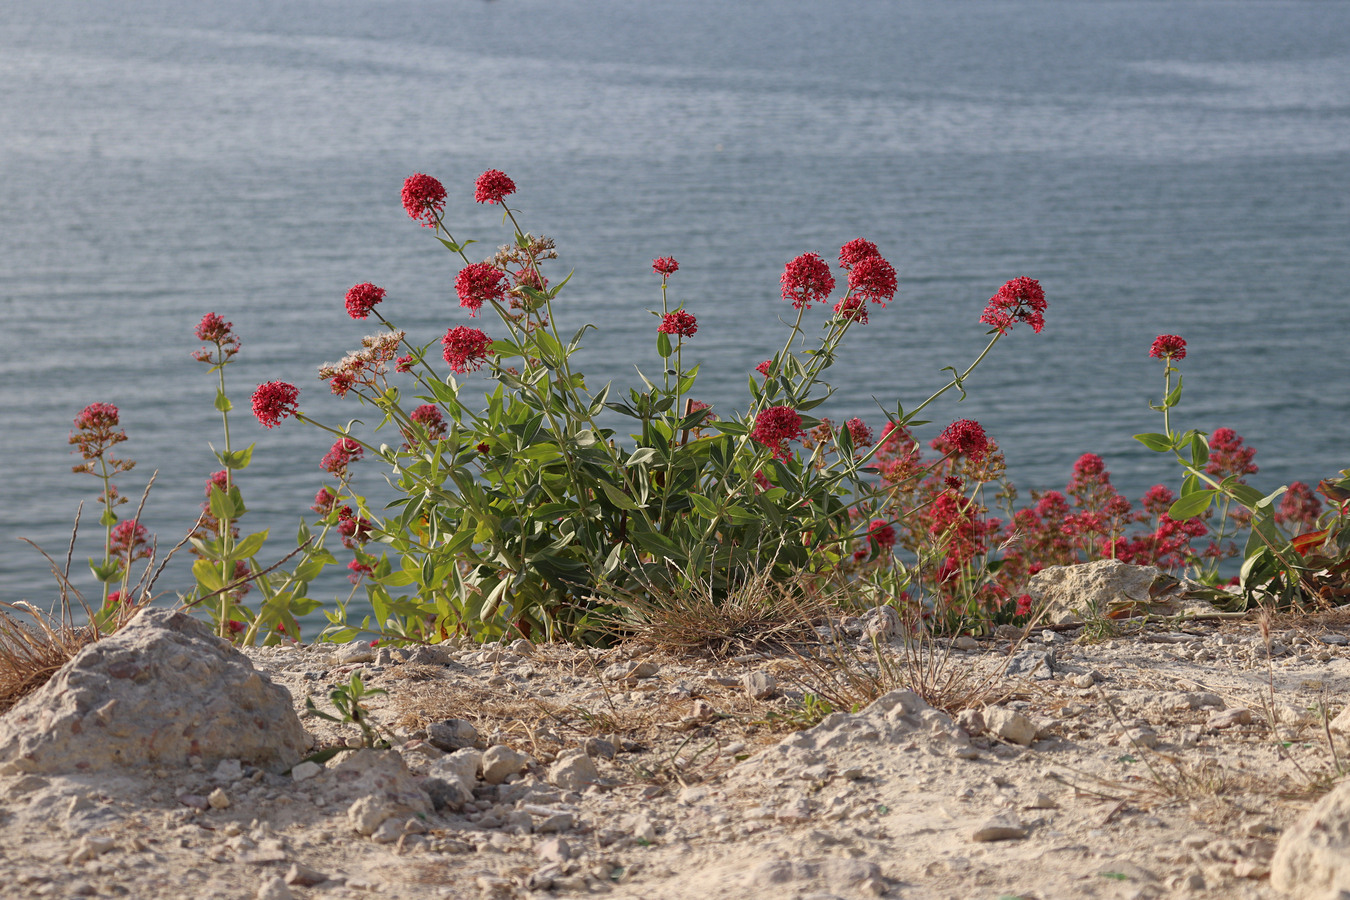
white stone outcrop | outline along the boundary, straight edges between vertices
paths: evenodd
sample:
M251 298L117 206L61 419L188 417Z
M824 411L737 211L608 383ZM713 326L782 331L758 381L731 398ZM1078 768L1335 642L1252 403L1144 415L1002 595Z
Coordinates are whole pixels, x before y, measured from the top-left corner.
M300 760L305 750L304 734L288 691L257 672L249 659L185 612L146 608L120 631L83 648L45 684L0 718L0 774L40 773L61 774L156 766L186 766L194 757L209 767L228 758L280 773Z

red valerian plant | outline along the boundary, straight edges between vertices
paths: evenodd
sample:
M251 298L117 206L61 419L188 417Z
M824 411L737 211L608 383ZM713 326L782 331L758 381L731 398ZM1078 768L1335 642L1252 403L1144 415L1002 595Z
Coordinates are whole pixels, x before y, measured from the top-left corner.
M806 253L795 258L788 263L781 278L781 294L783 299L791 301L794 307L800 310L809 309L812 302L825 302L835 285L835 279L824 261L817 253Z
M1040 333L1044 325L1044 312L1046 305L1044 292L1037 280L1024 276L1009 280L989 302L981 316L980 322L991 325L1000 334L1006 333L1016 321L1029 323L1035 333Z
M695 317L683 310L678 310L662 317L658 330L660 333L685 337L690 337L695 335L697 331L697 322Z
M345 298L345 305L350 317L359 320L366 319L375 306L383 300L386 294L386 290L370 283L360 283L349 289Z
M483 331L463 326L457 326L448 330L441 342L444 346L443 357L454 372L461 374L478 370L486 361L491 352L492 340Z
M912 577L892 552L913 509L891 514L892 466L866 423L856 417L838 429L809 413L834 391L823 379L851 326L867 322L871 303L883 307L897 295L897 271L872 242L859 237L838 251L846 282L841 298L831 268L818 253L805 253L788 263L780 280L781 295L798 311L780 351L758 366L745 411L719 414L692 394L700 366L684 364L685 345L698 331L697 318L667 294L679 265L671 255L651 260L661 285L655 345L663 373L622 395L607 386L593 393L573 360L590 325L568 338L559 333L552 304L569 279L551 280L544 267L558 256L552 240L523 231L505 200L517 191L513 179L494 168L476 179L474 201L501 205L512 239L485 260L470 259L444 222L441 184L420 174L405 184L404 205L411 217L433 228L436 241L463 261L455 279L461 310L498 316L497 336L452 321L441 339L441 357L455 375L479 374L491 384L481 403L470 402L465 383L437 372L433 341L421 347L379 314L389 334L319 371L337 396L374 406L403 439L401 445L375 444L354 432L326 429L338 439L325 463L343 479L314 502L354 553L349 572L365 588L375 623L413 639L438 639L452 632L500 636L506 629L591 639L591 622L617 608L613 599L640 594L660 604L697 588L723 600L756 573L833 578L839 565L859 563L883 594ZM401 497L381 519L354 489L348 464L361 454L387 464ZM973 475L992 470L978 424L953 424L950 472ZM289 416L317 426L298 410L298 393L288 382L269 382L254 395L255 415L270 428ZM967 540L983 540L973 501L949 496L939 510ZM913 410L897 405L887 427L892 437L971 373L979 359ZM833 306L815 347L802 329L811 305ZM361 628L340 613L331 617L334 637L349 639ZM632 419L631 429L616 430L601 414ZM1002 336L993 335L980 360Z
M490 169L481 174L478 178L475 185L475 201L481 204L485 203L490 204L502 203L506 197L516 192L516 186L513 180L500 170Z
M666 278L675 273L680 268L678 263L673 257L661 257L653 260L653 269L656 273L661 275Z
M442 214L447 194L443 184L433 177L418 172L406 179L402 191L402 202L406 212L412 218L421 222L424 227L436 227Z

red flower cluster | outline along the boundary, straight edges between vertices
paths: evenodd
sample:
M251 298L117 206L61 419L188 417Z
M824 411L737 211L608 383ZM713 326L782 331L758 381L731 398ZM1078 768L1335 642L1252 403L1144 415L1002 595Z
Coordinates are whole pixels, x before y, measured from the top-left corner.
M460 301L460 306L468 309L471 316L475 316L486 301L500 301L504 299L508 286L505 274L488 262L473 263L460 270L455 281L455 288Z
M275 427L283 419L297 412L298 390L294 385L283 382L270 382L259 385L252 396L252 410L262 425L268 428Z
M679 267L678 261L671 257L662 257L653 260L653 270L657 273L663 275L663 278L675 273Z
M757 413L750 434L750 438L770 448L775 458L786 458L789 452L786 445L788 441L800 439L805 436L800 415L789 406L768 407Z
M774 360L764 360L755 367L756 371L766 378L770 377Z
M359 583L361 576L373 574L373 569L370 565L364 564L354 559L347 566L352 573L347 579L353 584Z
M682 309L675 312L664 315L658 328L659 333L671 334L683 337L692 337L697 331L697 322L695 317Z
M845 320L865 325L869 321L867 305L861 296L849 296L833 306L835 313Z
M444 348L443 357L454 372L461 374L479 369L491 353L490 347L492 340L483 331L463 326L457 326L448 330L442 341Z
M125 563L129 555L131 560L146 558L151 554L148 546L149 534L145 527L134 521L122 521L112 529L108 547L109 556L118 557Z
M447 425L439 408L432 404L424 404L417 407L409 414L409 418L414 422L421 424L427 431L430 440L437 440L445 436Z
M1015 321L1024 321L1031 325L1035 333L1040 333L1044 326L1043 314L1046 308L1045 294L1037 280L1024 276L1009 280L989 302L981 316L980 322L991 325L1001 334L1005 334L1012 326Z
M897 290L897 274L893 266L879 255L870 255L857 260L848 276L848 287L853 297L878 303L884 307L888 301L892 300Z
M220 316L214 313L206 313L195 329L195 334L198 340L216 345L216 354L204 347L195 351L191 354L194 359L213 365L221 365L228 361L239 351L241 344L238 338L232 331L232 323L226 321Z
M1220 477L1235 476L1240 480L1246 475L1258 473L1258 468L1252 461L1256 452L1255 448L1244 446L1244 439L1231 428L1217 428L1209 438L1209 457L1206 467L1206 472Z
M1180 360L1186 357L1186 341L1178 335L1158 335L1150 348L1150 357L1171 360Z
M326 515L332 512L338 497L326 488L321 488L314 498L314 503L310 508L315 512L321 515Z
M499 170L491 169L481 174L475 182L475 202L480 203L487 203L491 204L503 202L505 198L516 191L516 186L512 179Z
M783 299L790 300L796 309L809 309L811 302L825 302L835 286L835 281L829 267L819 255L814 253L806 253L795 258L786 265L781 281Z
M447 194L443 184L431 176L419 173L406 178L402 191L402 201L406 212L412 219L421 221L424 227L435 227L443 210Z
M948 452L964 455L975 461L982 459L989 450L989 442L985 432L978 422L967 419L959 419L948 425L934 442L935 449L943 449Z
M1307 484L1299 481L1291 483L1280 503L1277 518L1281 521L1296 526L1303 532L1316 528L1318 518L1322 511L1322 504Z
M895 529L883 519L874 519L869 523L868 534L869 539L876 542L881 548L890 548L894 546L897 538Z
M230 481L230 478L227 470L221 470L208 477L205 484L205 496L209 499L214 488L218 489L222 492L227 492Z
M362 458L364 454L364 448L356 440L349 438L339 438L320 462L320 467L332 474L342 477L347 475L349 464Z
M839 259L840 266L846 270L851 270L863 259L879 256L879 251L875 244L862 238L858 238L845 244L840 250Z
M125 431L115 431L119 423L119 410L115 405L104 403L92 403L85 408L73 419L76 430L69 436L68 443L76 446L82 457L91 462L102 457L105 452L117 444L128 440ZM87 466L76 466L74 472L95 471Z
M383 300L386 294L385 290L371 283L363 283L352 286L345 295L345 305L350 317L354 319L365 319L374 307Z
M845 425L848 430L853 443L855 447L867 447L872 445L874 441L874 434L872 429L866 425L861 418L854 417L846 421Z
M104 431L116 427L119 423L119 410L114 404L98 403L92 403L82 410L74 420L74 424L77 429L85 431Z
M356 543L363 543L370 538L372 530L371 523L363 517L355 516L350 506L343 506L339 512L338 530L343 544L349 549L353 548Z

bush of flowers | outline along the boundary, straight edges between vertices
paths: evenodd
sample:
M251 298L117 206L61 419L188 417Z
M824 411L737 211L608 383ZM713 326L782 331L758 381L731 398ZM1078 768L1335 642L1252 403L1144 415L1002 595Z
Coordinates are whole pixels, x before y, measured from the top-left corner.
M377 627L422 640L461 630L488 636L513 628L527 634L584 638L615 612L614 599L639 594L658 605L694 588L723 598L757 573L832 579L859 552L888 551L886 533L913 512L896 505L894 484L880 478L878 451L862 421L835 430L812 414L834 391L824 379L849 331L883 310L897 292L896 270L869 240L852 240L839 251L840 280L822 256L807 252L786 263L780 285L787 325L781 350L751 373L745 412L716 411L696 397L698 312L675 300L679 263L668 256L652 262L655 362L638 386L623 392L589 385L572 361L591 325L567 337L558 331L553 306L567 282L548 269L558 253L551 239L524 231L508 201L516 187L506 174L492 169L476 180L475 201L501 205L512 239L485 260L472 260L444 221L446 190L424 173L409 177L403 189L403 207L463 263L454 281L465 323L450 325L439 340L417 342L385 316L386 291L371 283L356 284L346 295L347 314L382 325L361 347L319 371L330 392L376 409L390 439L324 425L304 414L298 389L289 382L267 382L253 394L253 411L267 428L292 417L329 431L336 441L322 466L335 477L315 502L354 554L348 568L365 589L374 617L357 625L339 609L330 615L337 635ZM1017 321L1042 329L1045 298L1036 280L1012 279L989 302L980 320L991 326L989 343L976 361L910 411L898 405L887 428L910 428L926 406L961 383ZM373 510L351 480L358 459L386 465L400 497L385 511ZM978 424L962 420L945 431L951 454L972 453L987 439ZM908 578L904 565L871 576L879 587L893 587ZM821 305L826 310L815 338L805 327ZM486 396L476 400L471 377L487 378ZM478 328L480 314L496 321Z
M314 497L315 525L301 521L294 551L267 565L267 530L241 536L240 521L248 511L236 477L252 460L254 446L234 447L225 374L242 346L232 324L209 312L195 329L203 346L191 355L217 376L214 405L223 423L220 469L206 479L202 514L189 536L196 586L181 599L210 613L221 636L248 643L300 638L299 620L323 605L310 596L312 581L339 560L325 542L334 530L343 547L353 594L329 610L326 636L343 641L363 632L434 642L454 633L600 639L635 610L675 605L693 591L717 604L747 584L842 586L860 603L898 605L909 620L947 633L1027 621L1033 612L1026 582L1042 568L1108 558L1157 566L1219 587L1223 561L1241 555L1244 598L1350 602L1350 471L1316 489L1331 502L1325 514L1313 491L1299 481L1268 496L1247 485L1256 451L1232 430L1173 432L1170 413L1180 400L1184 339L1160 335L1150 353L1165 363L1164 432L1136 436L1149 448L1173 454L1186 473L1178 493L1156 484L1134 505L1117 491L1101 457L1083 453L1063 491L1034 492L1020 509L998 445L977 422L958 418L923 449L913 433L925 408L954 388L964 400L966 378L1017 323L1042 331L1046 301L1038 281L1024 276L1007 281L982 310L989 341L974 362L909 411L898 403L877 432L860 418L837 423L812 415L835 391L825 379L851 329L865 326L897 296L897 272L870 241L856 238L838 251L840 278L820 254L805 253L786 263L780 282L785 331L782 348L749 373L745 411L717 411L697 398L697 312L677 300L679 263L671 256L653 260L654 370L625 392L592 387L572 363L591 324L563 339L553 308L567 282L547 269L559 255L551 239L524 231L507 201L517 190L507 175L492 169L476 180L474 201L501 206L511 239L485 260L473 261L445 224L445 186L426 174L408 177L401 196L406 212L463 263L453 282L465 322L450 324L440 338L417 342L385 316L386 290L367 282L354 285L344 297L347 315L382 326L356 349L318 371L329 392L377 411L373 433L329 426L304 414L299 387L281 380L262 384L252 393L252 413L269 430L291 417L328 432L334 441L317 465L332 478ZM102 587L101 624L127 603L147 602L154 579L131 580L133 562L155 563L156 547L137 516L122 522L114 509L127 502L111 481L135 465L111 453L125 438L115 406L95 402L79 414L70 440L101 485L103 554L89 565ZM398 499L378 511L358 489L353 476L371 462L382 464ZM358 622L347 614L357 590L373 611Z

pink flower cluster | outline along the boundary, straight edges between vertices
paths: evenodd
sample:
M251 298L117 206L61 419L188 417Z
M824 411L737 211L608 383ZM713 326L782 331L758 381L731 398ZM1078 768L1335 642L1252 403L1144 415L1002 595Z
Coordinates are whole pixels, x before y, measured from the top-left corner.
M980 321L991 326L1001 334L1005 334L1017 320L1031 325L1035 333L1040 333L1044 326L1044 312L1047 307L1044 292L1037 280L1023 276L1007 281L995 296L991 298L981 316Z
M227 362L239 351L241 343L232 330L232 324L215 313L206 313L193 332L198 340L216 345L215 352L203 347L190 354L195 360L213 365L221 365Z
M516 192L516 186L512 179L499 170L491 169L481 174L475 182L475 201L480 204L485 203L491 204L502 203L506 197Z
M675 312L664 315L658 328L659 333L675 335L682 337L692 337L697 331L697 322L695 317L682 309Z
M657 274L661 274L664 278L673 274L680 268L678 263L673 257L661 257L653 260L653 269Z
M418 423L426 429L428 436L431 440L439 440L446 434L447 426L440 409L432 404L424 404L415 408L409 415L411 421Z
M424 227L435 227L443 211L447 194L440 181L429 175L418 173L406 178L402 191L402 202L407 214L415 220L421 221Z
M775 458L786 458L789 453L787 446L788 441L797 440L805 436L800 415L788 405L765 408L757 413L750 434L750 438L770 448Z
M788 263L780 280L782 287L781 294L783 299L790 300L796 309L809 309L812 302L825 302L836 284L828 265L817 253L806 253L795 258Z
M934 442L935 449L966 456L975 461L982 460L989 450L989 442L985 431L975 420L959 419L948 425Z
M383 300L386 294L385 290L371 283L361 283L354 286L347 291L345 298L345 306L350 317L354 319L366 319L375 306Z
M476 316L485 302L503 300L509 287L505 273L487 262L472 263L459 271L455 281L455 287L461 306L470 310L470 316Z
M1186 357L1186 341L1178 335L1160 335L1155 338L1150 350L1150 357L1171 360L1180 360Z
M320 462L320 467L332 474L342 477L346 477L348 473L348 468L350 464L362 458L364 454L364 447L355 440L350 438L339 438Z
M454 372L462 374L467 372L478 371L491 353L490 347L492 340L483 331L463 326L457 326L448 330L442 341L444 348L443 357Z
M255 390L252 399L252 410L262 425L268 428L275 427L285 418L296 413L298 409L298 390L294 385L283 382L269 382L261 385Z

